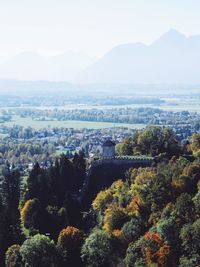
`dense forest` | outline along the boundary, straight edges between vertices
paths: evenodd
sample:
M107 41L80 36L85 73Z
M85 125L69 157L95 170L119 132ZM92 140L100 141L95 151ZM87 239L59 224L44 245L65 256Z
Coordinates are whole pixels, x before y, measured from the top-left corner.
M117 152L121 155L143 154L155 157L155 161L151 168L133 168L126 172L126 179L116 180L109 188L102 188L92 201L89 210L84 210L82 200L82 190L87 174L86 160L83 153L75 154L71 161L64 154L48 168L43 168L37 162L27 178L21 177L18 170L7 165L3 166L1 171L0 202L0 266L13 267L68 267L158 267L196 267L200 266L200 134L194 134L191 141L183 144L178 143L175 135L171 129L164 129L157 127L149 127L143 131L127 139L117 147Z

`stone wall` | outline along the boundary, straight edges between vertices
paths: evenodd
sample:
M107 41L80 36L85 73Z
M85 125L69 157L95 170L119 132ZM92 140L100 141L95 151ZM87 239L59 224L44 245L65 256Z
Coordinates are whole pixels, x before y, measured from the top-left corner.
M112 185L112 183L120 179L125 180L126 178L125 173L131 168L148 167L152 166L154 162L153 158L145 158L140 157L132 159L128 158L127 159L123 157L123 158L108 159L104 159L93 161L87 171L87 174L85 182L81 192L80 202L81 202L83 210L88 210L92 202L96 196L98 192L107 188Z

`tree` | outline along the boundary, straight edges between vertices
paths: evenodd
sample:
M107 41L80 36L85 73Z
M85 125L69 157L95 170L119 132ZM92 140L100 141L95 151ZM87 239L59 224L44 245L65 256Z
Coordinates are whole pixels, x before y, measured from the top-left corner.
M200 188L199 190L193 199L194 204L195 208L196 218L200 218Z
M85 181L86 173L86 164L85 155L83 151L79 151L79 153L74 155L73 162L73 163L75 170L75 177L74 177L76 181L74 181L75 183L75 190L78 191L83 185L84 179Z
M185 257L192 259L196 259L196 266L200 264L200 253L199 255L200 249L200 241L199 243L200 237L200 219L198 219L192 224L187 224L183 226L180 233L180 237L182 241L183 255Z
M0 224L2 231L0 231L0 253L4 254L8 247L16 243L20 243L22 239L20 228L20 214L18 209L20 193L20 176L18 171L10 171L8 166L3 170L3 174L2 184L0 188L0 215L2 215L0 220Z
M125 209L121 208L117 206L110 206L105 212L104 220L104 224L103 228L109 233L111 233L115 230L121 230L121 229L126 222L130 220L130 218L128 214L126 213Z
M186 223L190 223L193 219L190 215L194 213L194 205L192 199L192 197L187 193L183 193L176 199L175 208L175 214L178 220L176 221L181 225L185 224Z
M66 265L73 266L81 266L81 263L80 252L83 241L83 232L78 229L74 227L69 226L61 231L59 235L57 243L57 247L64 260L64 262Z
M161 127L155 126L148 126L144 131L139 134L138 139L138 145L140 146L141 150L142 153L151 154L152 156L157 155L161 153L165 153L165 152L170 156L178 154L180 151L180 147L176 138L175 134L172 129L166 128L162 129Z
M173 210L169 216L167 216L167 211L165 207L165 210L162 215L163 215L163 218L159 220L157 224L156 225L156 230L164 242L170 246L170 256L168 259L168 265L171 266L178 266L180 252L180 248L181 242L179 237L179 233L180 229L178 226L177 228L176 219L172 214L173 214ZM169 206L168 209L171 209Z
M24 202L30 199L34 199L35 198L39 199L40 203L44 205L48 202L49 194L48 187L48 183L47 178L45 174L45 170L41 168L40 169L39 163L36 163L33 168L27 180L27 190L25 195Z
M192 135L192 137L191 148L193 152L194 153L198 151L199 149L200 151L200 134L196 134L198 133Z
M2 265L2 267L4 263L3 262L4 254L7 248L4 243L5 241L6 236L7 234L7 229L4 229L8 227L6 227L5 212L5 207L3 206L1 196L0 197L0 265Z
M153 155L153 156L162 152L165 152L163 151L162 150L163 142L163 138L162 131L161 127L155 126L148 126L144 131L139 134L138 139L138 144L143 154L149 154Z
M14 211L15 210L18 208L19 201L20 195L20 175L18 171L11 171L7 168L8 169L4 170L4 177L2 183L2 200L7 209Z
M66 190L71 192L75 190L75 186L74 181L75 170L73 166L73 164L65 155L61 156L60 161L59 179L59 184L60 188L60 197L61 195L63 200L64 198Z
M48 233L50 233L51 238L55 239L54 240L58 237L60 230L69 225L69 221L68 214L65 208L63 207L59 209L59 207L55 206L50 206L50 205L46 207L45 222L48 222L48 224L46 224L45 229Z
M150 171L146 170L143 170L135 179L135 183L136 184L132 185L133 192L140 200L147 211L152 212L157 212L161 210L170 200L171 196L171 177L167 175L164 174L166 173L157 173ZM141 210L141 213L145 216L146 211Z
M141 235L144 228L144 226L142 222L139 218L135 217L136 218L132 218L129 222L125 223L123 227L122 228L122 235L124 238L128 243L135 242L140 236Z
M106 189L108 190L101 191L98 193L95 199L92 204L93 209L99 213L100 215L103 214L103 213L108 206L109 205L112 203L113 199L113 197L111 189Z
M8 248L8 250L6 252L5 259L5 263L6 267L22 267L22 261L20 253L20 245L16 245L16 244Z
M28 190L27 195L25 200L36 197L37 196L38 182L38 178L37 180L38 175L40 175L42 171L42 169L40 167L38 161L34 166L27 180L27 188Z
M124 143L117 144L116 149L116 151L119 156L126 155L132 155L133 153L133 141L131 137L127 137L123 142Z
M189 186L189 192L193 193L196 192L197 192L197 183L200 179L200 164L194 162L194 163L189 164L184 168L183 173L185 175L189 177L188 188Z
M32 199L31 201L31 199L27 201L21 211L21 221L25 228L29 229L31 231L40 229L41 221L41 206L40 201L36 198Z
M53 241L51 241L48 237L43 235L38 234L26 240L22 245L20 249L20 253L22 257L23 266L32 267L39 267L37 266L44 267L58 267L59 265L59 259L57 251Z
M165 242L164 241L158 233L148 231L144 236L144 242L142 246L142 250L143 256L144 257L147 264L156 264L160 267L168 266L167 265L167 264L170 252L170 246Z
M168 154L170 158L171 157L175 155L179 155L181 151L181 147L178 141L177 140L175 132L170 128L167 127L162 130L163 134L163 151Z
M193 258L181 257L180 259L180 263L178 267L189 267L187 266L192 267L197 267L199 266L199 262L198 258Z
M146 266L145 261L142 254L142 245L144 241L143 242L143 237L141 238L135 242L130 243L126 252L125 261L127 267ZM140 264L142 265L139 265Z
M80 203L77 198L76 195L72 195L72 193L67 192L65 195L64 201L63 205L67 213L69 222L69 225L73 225L79 227L81 219L81 210Z
M96 229L87 237L83 245L82 250L81 252L83 261L86 263L86 266L95 267L106 267L110 266L110 258L112 254L112 250L111 241L108 235L108 234L101 230Z

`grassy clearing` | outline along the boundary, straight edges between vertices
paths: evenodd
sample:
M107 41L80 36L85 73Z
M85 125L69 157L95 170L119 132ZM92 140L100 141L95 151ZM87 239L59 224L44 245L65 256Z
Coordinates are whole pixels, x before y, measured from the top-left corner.
M57 127L74 128L81 129L79 128L96 129L106 128L117 127L125 127L135 129L140 129L145 128L146 125L142 124L135 124L117 123L101 122L81 121L72 120L64 121L54 121L56 120L48 121L38 121L34 120L33 121L31 117L23 118L19 117L21 116L13 116L13 120L9 122L5 122L3 125L9 126L18 125L25 127L31 126L32 127L36 129L40 129L50 127Z

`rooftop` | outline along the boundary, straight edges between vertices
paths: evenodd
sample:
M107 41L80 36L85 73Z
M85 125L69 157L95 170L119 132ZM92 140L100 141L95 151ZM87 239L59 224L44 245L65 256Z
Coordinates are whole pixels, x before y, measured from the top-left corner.
M106 147L104 146L108 147L111 147L117 145L115 143L110 140L106 140L103 144L102 146Z

